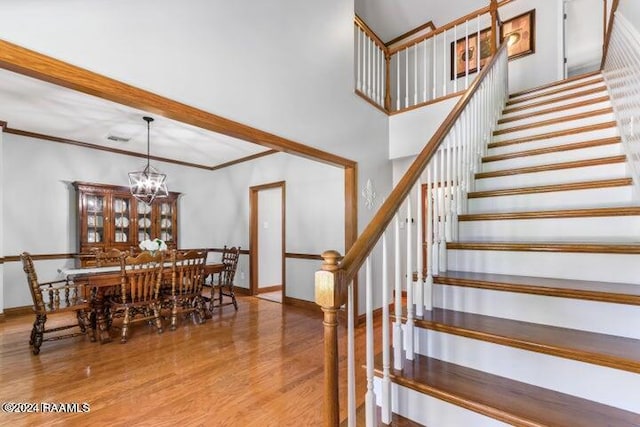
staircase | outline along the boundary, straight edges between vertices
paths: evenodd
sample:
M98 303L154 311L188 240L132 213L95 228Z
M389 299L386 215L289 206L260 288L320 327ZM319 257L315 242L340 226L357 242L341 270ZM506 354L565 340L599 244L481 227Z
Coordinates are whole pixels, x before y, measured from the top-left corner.
M458 241L447 243L447 271L434 277L434 309L416 318L415 360L403 360L403 371L392 371L393 412L414 422L430 426L640 426L640 199L635 195L604 80L600 74L591 74L511 95L475 179L474 191L468 194L468 212L458 217ZM382 375L381 360L376 360L376 375Z

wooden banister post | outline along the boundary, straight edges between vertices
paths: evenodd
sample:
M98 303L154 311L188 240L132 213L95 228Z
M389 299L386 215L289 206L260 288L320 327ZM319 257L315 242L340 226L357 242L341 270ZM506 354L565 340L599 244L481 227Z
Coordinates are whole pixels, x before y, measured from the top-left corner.
M490 4L491 24L491 37L490 41L491 55L494 55L497 51L497 37L499 37L498 32L497 34L498 28L498 0L491 0Z
M385 92L384 107L387 112L391 112L391 97L390 92L391 88L390 73L390 62L391 58L389 54L385 52L385 65L386 69L385 74Z
M325 427L335 427L339 425L338 363L337 311L344 302L344 288L340 280L342 275L337 262L342 258L339 252L332 250L322 252L323 261L322 270L315 272L315 302L321 307L324 314L323 324L324 328L324 399L323 418Z

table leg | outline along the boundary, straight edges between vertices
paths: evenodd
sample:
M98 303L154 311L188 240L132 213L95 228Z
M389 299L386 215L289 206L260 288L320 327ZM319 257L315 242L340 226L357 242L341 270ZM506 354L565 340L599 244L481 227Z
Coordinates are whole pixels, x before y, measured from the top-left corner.
M107 320L104 314L104 292L102 288L98 288L95 296L94 303L94 308L96 320L97 331L100 343L102 344L110 342L111 340L107 324Z

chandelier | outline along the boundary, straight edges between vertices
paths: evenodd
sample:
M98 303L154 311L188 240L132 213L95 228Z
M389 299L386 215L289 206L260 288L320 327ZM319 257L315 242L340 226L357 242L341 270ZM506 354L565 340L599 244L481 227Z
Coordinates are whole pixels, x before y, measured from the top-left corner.
M147 122L147 161L146 166L142 171L132 172L128 172L129 180L129 185L131 193L137 200L149 205L157 198L168 197L168 190L166 184L166 174L161 173L156 169L150 165L150 124L154 119L146 116L142 119Z

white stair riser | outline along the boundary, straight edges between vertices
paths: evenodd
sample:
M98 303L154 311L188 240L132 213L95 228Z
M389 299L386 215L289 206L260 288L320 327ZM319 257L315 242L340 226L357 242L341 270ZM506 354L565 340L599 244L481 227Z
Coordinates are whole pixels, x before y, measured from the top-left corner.
M506 108L515 107L524 106L541 102L552 101L569 95L578 93L594 89L600 89L606 87L603 81L598 83L592 84L574 89L562 91L561 93L556 93L548 95L541 96L522 102L516 104L510 105ZM523 98L518 98L514 100L522 99ZM607 93L604 90L603 93Z
M515 348L443 333L418 329L416 334L418 343L416 347L419 353L449 362L527 383L635 412L640 412L640 401L637 397L637 391L640 387L640 375L633 373Z
M508 251L478 250L447 250L447 270L546 277L581 280L626 283L640 283L640 255L623 254L580 253L530 252Z
M496 155L548 147L553 147L568 144L615 137L620 136L616 127L609 127L609 128L567 135L524 142L495 147L487 150L487 155Z
M499 124L496 130L508 129L514 127L548 120L560 117L566 117L568 116L605 108L611 107L611 101L604 101L595 104L573 108L557 112L534 116L530 116L528 111L523 113L525 117L519 120Z
M514 115L519 115L528 113L547 109L571 104L582 101L601 97L607 95L607 91L599 91L594 93L561 101L559 101L534 107L529 107L523 110L519 110L502 115L505 117L510 117ZM508 110L514 108L522 106L517 104L510 106L506 106L504 110Z
M489 316L593 332L603 334L621 336L640 340L640 330L634 322L629 322L628 319L637 319L640 314L640 306L567 298L531 294L435 284L433 288L433 305L438 308L467 312Z
M526 173L496 177L476 179L475 184L475 191L482 191L543 185L577 182L583 181L587 176L589 180L595 180L619 178L629 176L625 162L606 164L594 166L572 168L530 173Z
M542 154L525 156L493 161L483 162L481 168L483 172L488 172L500 170L542 165L590 159L620 155L623 154L623 148L621 143L614 143L585 148L554 152Z
M577 128L609 122L615 120L612 113L605 113L597 116L584 118L575 120L568 120L564 122L517 131L510 132L503 134L493 136L492 141L497 142L504 141L545 134L552 132L563 131L572 128Z
M459 241L489 241L502 242L534 241L538 242L551 241L582 242L636 242L640 232L640 216L613 216L609 217L559 218L537 219L504 220L466 221L459 222Z
M560 89L564 89L575 85L592 81L602 77L600 73L600 75L596 75L585 77L555 85L551 87L540 89L528 93L508 98L515 100L534 95L544 94L550 91L554 91Z
M392 408L393 412L401 415L422 425L433 426L462 426L485 427L509 427L509 425L494 419L435 398L397 384L392 384ZM374 377L374 390L376 394L377 401L377 405L381 406L381 379L378 377Z
M539 210L608 207L633 204L633 190L632 185L627 186L564 191L560 191L544 193L520 194L516 195L473 198L468 199L468 213L509 212L517 212Z

